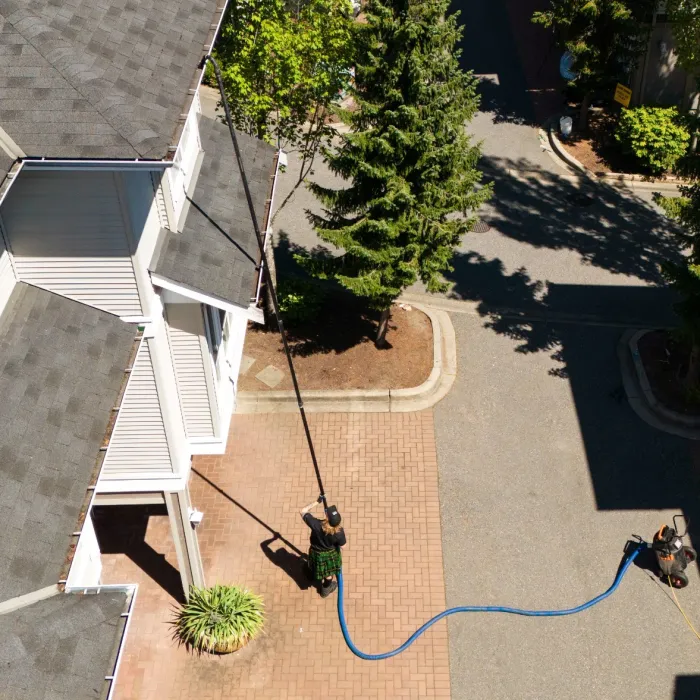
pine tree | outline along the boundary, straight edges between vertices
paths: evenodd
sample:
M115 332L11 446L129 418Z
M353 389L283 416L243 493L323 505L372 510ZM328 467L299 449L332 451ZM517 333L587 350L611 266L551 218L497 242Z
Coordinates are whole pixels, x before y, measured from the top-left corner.
M476 81L471 72L461 71L455 47L463 32L455 14L447 15L449 0L368 0L363 10L367 22L354 25L356 48L355 82L353 93L358 109L343 116L351 128L337 150L324 152L330 169L350 182L347 188L336 190L314 183L309 186L325 207L323 216L308 214L320 238L343 251L339 257L305 258L306 267L319 277L330 277L355 294L368 300L370 306L382 312L376 344L383 345L391 305L404 289L420 279L432 293L447 288L441 274L449 270L455 247L474 222L472 214L491 194L490 186L479 187L481 175L476 166L481 153L478 145L472 144L464 128L477 109Z

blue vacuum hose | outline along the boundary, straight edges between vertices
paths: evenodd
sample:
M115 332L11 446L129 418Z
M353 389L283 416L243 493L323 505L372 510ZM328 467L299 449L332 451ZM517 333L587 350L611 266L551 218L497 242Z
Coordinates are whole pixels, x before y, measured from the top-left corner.
M585 611L608 597L615 592L628 569L640 552L646 545L640 543L630 554L619 571L613 583L608 590L585 603L573 608L558 610L528 610L516 608L499 606L460 606L447 609L429 620L408 638L402 645L395 649L384 653L376 654L368 654L361 651L354 645L348 630L344 612L344 588L342 570L338 574L338 612L341 629L346 643L350 650L357 656L365 660L380 660L390 658L403 652L425 632L438 621L448 616L458 613L483 612L504 613L526 616L541 617L552 617L569 615Z

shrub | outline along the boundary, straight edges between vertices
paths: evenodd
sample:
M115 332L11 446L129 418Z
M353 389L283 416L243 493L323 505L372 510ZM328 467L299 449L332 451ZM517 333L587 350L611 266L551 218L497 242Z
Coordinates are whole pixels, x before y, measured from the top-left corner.
M307 280L295 277L279 280L277 292L280 309L284 321L292 325L301 323L311 320L318 312L323 302L323 291L315 284Z
M208 588L191 587L189 599L177 613L174 623L176 635L182 642L198 651L227 653L235 651L256 637L262 630L264 625L263 598L239 586L216 585Z
M623 110L614 136L625 152L635 156L643 166L656 175L672 169L676 163L686 152L691 135L681 121L676 108L642 107Z

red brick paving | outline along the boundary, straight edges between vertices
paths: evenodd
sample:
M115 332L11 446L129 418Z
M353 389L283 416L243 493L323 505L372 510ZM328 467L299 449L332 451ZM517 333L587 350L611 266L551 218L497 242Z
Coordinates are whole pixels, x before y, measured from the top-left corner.
M337 621L335 595L323 601L313 589L301 590L295 579L304 584L292 545L306 551L309 534L297 511L317 496L317 487L298 416L290 414L235 415L226 456L197 458L191 484L192 502L206 514L198 533L208 582L237 582L264 594L267 610L266 634L245 649L227 657L194 656L172 642L167 621L172 615L173 599L124 555L103 555L105 582L139 582L139 593L117 684L116 700L267 698L308 699L328 696L340 698L450 698L447 627L441 621L401 656L381 662L360 661L346 649ZM352 636L360 648L371 653L388 650L403 642L418 625L445 607L436 458L432 411L413 414L316 414L309 417L328 493L344 517L348 543L344 551L347 615ZM151 516L145 541L175 565L167 518ZM278 540L268 547L272 557L292 572L294 579L265 555L260 543L271 538L270 530L279 532L292 546Z

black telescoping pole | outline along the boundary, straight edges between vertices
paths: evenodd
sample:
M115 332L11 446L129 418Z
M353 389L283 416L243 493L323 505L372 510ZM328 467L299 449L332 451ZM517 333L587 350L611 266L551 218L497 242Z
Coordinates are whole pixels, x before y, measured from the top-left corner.
M241 176L247 202L260 252L262 269L265 281L271 296L278 327L282 340L305 433L324 509L327 510L328 506L317 459L300 391L297 378L282 319L280 312L275 288L268 267L265 263L265 255L264 242L255 213L254 206L247 179L236 134L231 117L230 110L224 89L219 66L215 59L209 53L202 61L201 68L203 69L207 61L211 62L215 72L225 114Z

